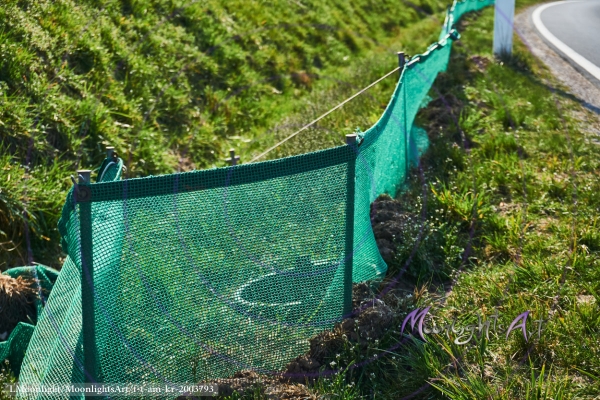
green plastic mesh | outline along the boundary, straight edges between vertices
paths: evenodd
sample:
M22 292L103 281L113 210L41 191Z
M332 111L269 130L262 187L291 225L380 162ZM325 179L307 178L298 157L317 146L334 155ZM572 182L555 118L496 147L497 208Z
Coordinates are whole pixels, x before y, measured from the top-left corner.
M410 164L427 145L423 143L424 137L414 126L415 117L427 96L438 73L446 70L449 60L452 42L459 38L459 33L452 28L465 13L481 9L494 3L493 0L477 0L473 1L456 2L449 8L439 41L428 48L424 54L415 56L403 71L390 101L380 120L372 127L361 135L363 140L360 146L357 164L356 202L354 240L354 260L353 281L358 282L380 278L386 274L387 267L378 250L371 226L370 215L370 204L381 194L395 195L405 179Z
M377 123L363 134L356 163L357 167L356 201L354 247L354 260L353 281L358 282L379 278L385 274L387 267L380 255L372 230L370 216L370 204L380 195L384 193L395 196L406 176L411 159L415 159L418 152L417 138L411 134L414 120L423 100L429 91L438 72L445 70L448 62L452 38L448 37L432 46L431 50L419 56L418 62L410 63L403 70L402 75L391 99L383 115Z
M353 199L355 152L344 146L323 151L265 163L92 185L92 213L93 261L95 276L95 338L98 351L98 378L106 382L139 382L148 381L187 382L231 375L234 370L252 368L272 371L307 350L307 339L331 326L350 310L351 268L351 243ZM49 335L36 337L29 349L22 382L36 382L34 369L45 383L82 382L81 294L79 282L81 259L78 242L80 218L77 208L66 207L61 229L66 231L65 243L69 256L40 327ZM54 347L48 347L49 337L58 333L63 337ZM313 185L317 181L325 183L320 188ZM68 310L58 302L70 303Z
M447 68L452 43L459 35L451 28L463 13L492 4L493 0L456 3L449 10L440 40L406 66L384 114L375 125L360 135L358 153L349 145L278 160L203 171L120 181L121 165L112 165L106 160L100 170L102 183L79 186L90 190L92 202L74 203L74 190L69 193L59 228L69 255L29 346L21 374L21 383L49 383L84 382L83 366L103 382L194 382L231 376L239 370L277 371L309 348L308 340L319 332L330 328L349 311L352 283L381 278L388 268L379 254L371 226L370 205L380 193L395 195L427 141L421 130L414 128L415 115L424 102L438 73ZM94 265L94 291L87 289L89 261ZM95 305L82 313L82 261L86 303Z
M34 325L41 314L43 309L43 304L46 300L51 292L53 286L59 275L58 271L42 265L36 265L36 266L12 268L2 273L16 279L19 277L26 279L35 281L39 290L41 290L40 296L35 302L37 314L36 318L31 323L21 322L14 328L6 340L0 343L0 360L8 360L11 369L15 376L19 374L22 362L31 337L34 331Z
M19 381L26 384L83 382L82 363L83 358L81 336L81 273L70 256L67 256L62 268L39 320L27 351ZM115 164L107 160L103 164L99 172L99 176L103 174L102 181L106 182L120 180L123 166L122 160ZM68 219L62 218L59 222L59 230L62 236L62 246L67 252L70 247L68 239L78 241L78 235L70 239L67 228ZM67 196L67 200L63 209L63 216L68 216L74 211L73 204L73 189ZM106 220L109 215L108 211L102 219Z
M20 370L23 359L31 337L34 331L34 325L20 321L13 330L6 341L0 343L0 358L3 360L8 360L11 371L16 375L18 375Z

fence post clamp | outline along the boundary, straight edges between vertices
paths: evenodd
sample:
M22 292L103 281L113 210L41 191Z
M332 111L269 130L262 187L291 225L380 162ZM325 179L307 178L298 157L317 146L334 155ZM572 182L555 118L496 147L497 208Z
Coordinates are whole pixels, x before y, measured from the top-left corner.
M71 178L75 186L74 194L76 202L80 203L83 202L91 202L91 190L89 186L86 186L90 183L91 177L91 170L78 170L77 173L79 180L77 184L72 176Z

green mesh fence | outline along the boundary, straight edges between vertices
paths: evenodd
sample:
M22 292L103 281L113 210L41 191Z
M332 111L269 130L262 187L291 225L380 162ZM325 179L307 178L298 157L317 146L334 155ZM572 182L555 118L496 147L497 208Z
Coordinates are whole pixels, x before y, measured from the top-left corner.
M356 151L344 146L324 151L265 163L242 165L237 167L91 185L91 232L93 251L95 308L83 312L83 319L93 316L98 380L109 382L140 382L161 379L170 382L185 382L229 375L235 370L255 367L268 371L280 368L282 360L289 360L306 350L306 339L331 326L345 312L350 312L351 266L351 242L354 180ZM69 255L40 325L40 336L32 340L21 382L63 383L84 381L82 367L91 370L82 351L87 333L82 332L79 233L86 217L67 203L60 226ZM49 337L41 337L42 331L51 335L60 334L55 347L48 347ZM327 188L314 186L315 181L327 182Z
M377 278L385 274L387 267L378 250L371 226L370 215L370 205L377 196L384 193L394 196L406 177L411 158L415 158L418 146L416 138L411 133L414 119L438 72L445 70L448 62L453 33L443 40L431 46L430 50L407 65L395 90L390 102L379 121L362 135L357 162L356 214L355 220L353 281L358 282Z
M452 27L462 14L492 4L492 0L455 3L448 11L440 41L406 65L391 100L379 121L359 137L359 146L345 146L272 161L170 175L120 181L121 164L102 163L100 184L80 185L69 193L59 228L63 237L63 246L69 255L36 329L23 364L20 382L28 384L97 381L113 383L133 382L188 383L232 376L237 370L252 369L261 372L279 371L292 359L308 350L308 339L342 319L351 306L351 283L383 277L387 268L378 251L370 223L370 204L380 193L396 194L423 143L423 136L412 124L438 73L446 69L452 43L459 35Z
M19 374L22 362L27 348L34 331L34 325L20 321L8 337L6 341L0 342L0 358L3 360L8 360L10 369L15 375Z
M81 337L82 319L81 284L81 273L71 257L67 256L65 261L37 325L32 339L27 350L23 368L19 377L19 382L31 384L44 384L78 382L83 382L83 358ZM102 165L98 173L102 178L102 182L116 181L121 179L123 164L121 160L116 163L106 160ZM63 217L59 222L59 231L61 232L63 249L70 253L75 245L70 240L75 240L78 244L78 235L71 239L68 234L68 219ZM63 211L63 216L67 216L74 212L73 189L68 194ZM116 210L105 209L103 214L98 219L99 225L104 221L116 218Z

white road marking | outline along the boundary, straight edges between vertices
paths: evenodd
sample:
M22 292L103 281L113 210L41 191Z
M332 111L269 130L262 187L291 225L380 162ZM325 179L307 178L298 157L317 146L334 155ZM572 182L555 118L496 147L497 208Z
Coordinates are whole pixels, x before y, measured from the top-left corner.
M600 80L600 68L576 52L553 35L544 25L541 20L541 13L546 9L555 5L572 2L576 1L559 1L538 7L533 13L532 17L534 25L543 36L560 51L597 79Z

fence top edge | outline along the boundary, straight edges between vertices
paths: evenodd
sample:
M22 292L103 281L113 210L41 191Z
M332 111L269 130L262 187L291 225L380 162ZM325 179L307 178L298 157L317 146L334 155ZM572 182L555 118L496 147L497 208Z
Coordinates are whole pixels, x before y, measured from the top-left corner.
M356 152L351 146L344 145L331 148L278 159L203 170L198 170L162 175L155 175L116 181L79 184L74 191L77 203L90 202L114 201L132 198L141 198L184 193L237 185L256 183L269 180L331 167L342 164L350 164L356 157ZM87 192L85 196L78 199L77 190Z

